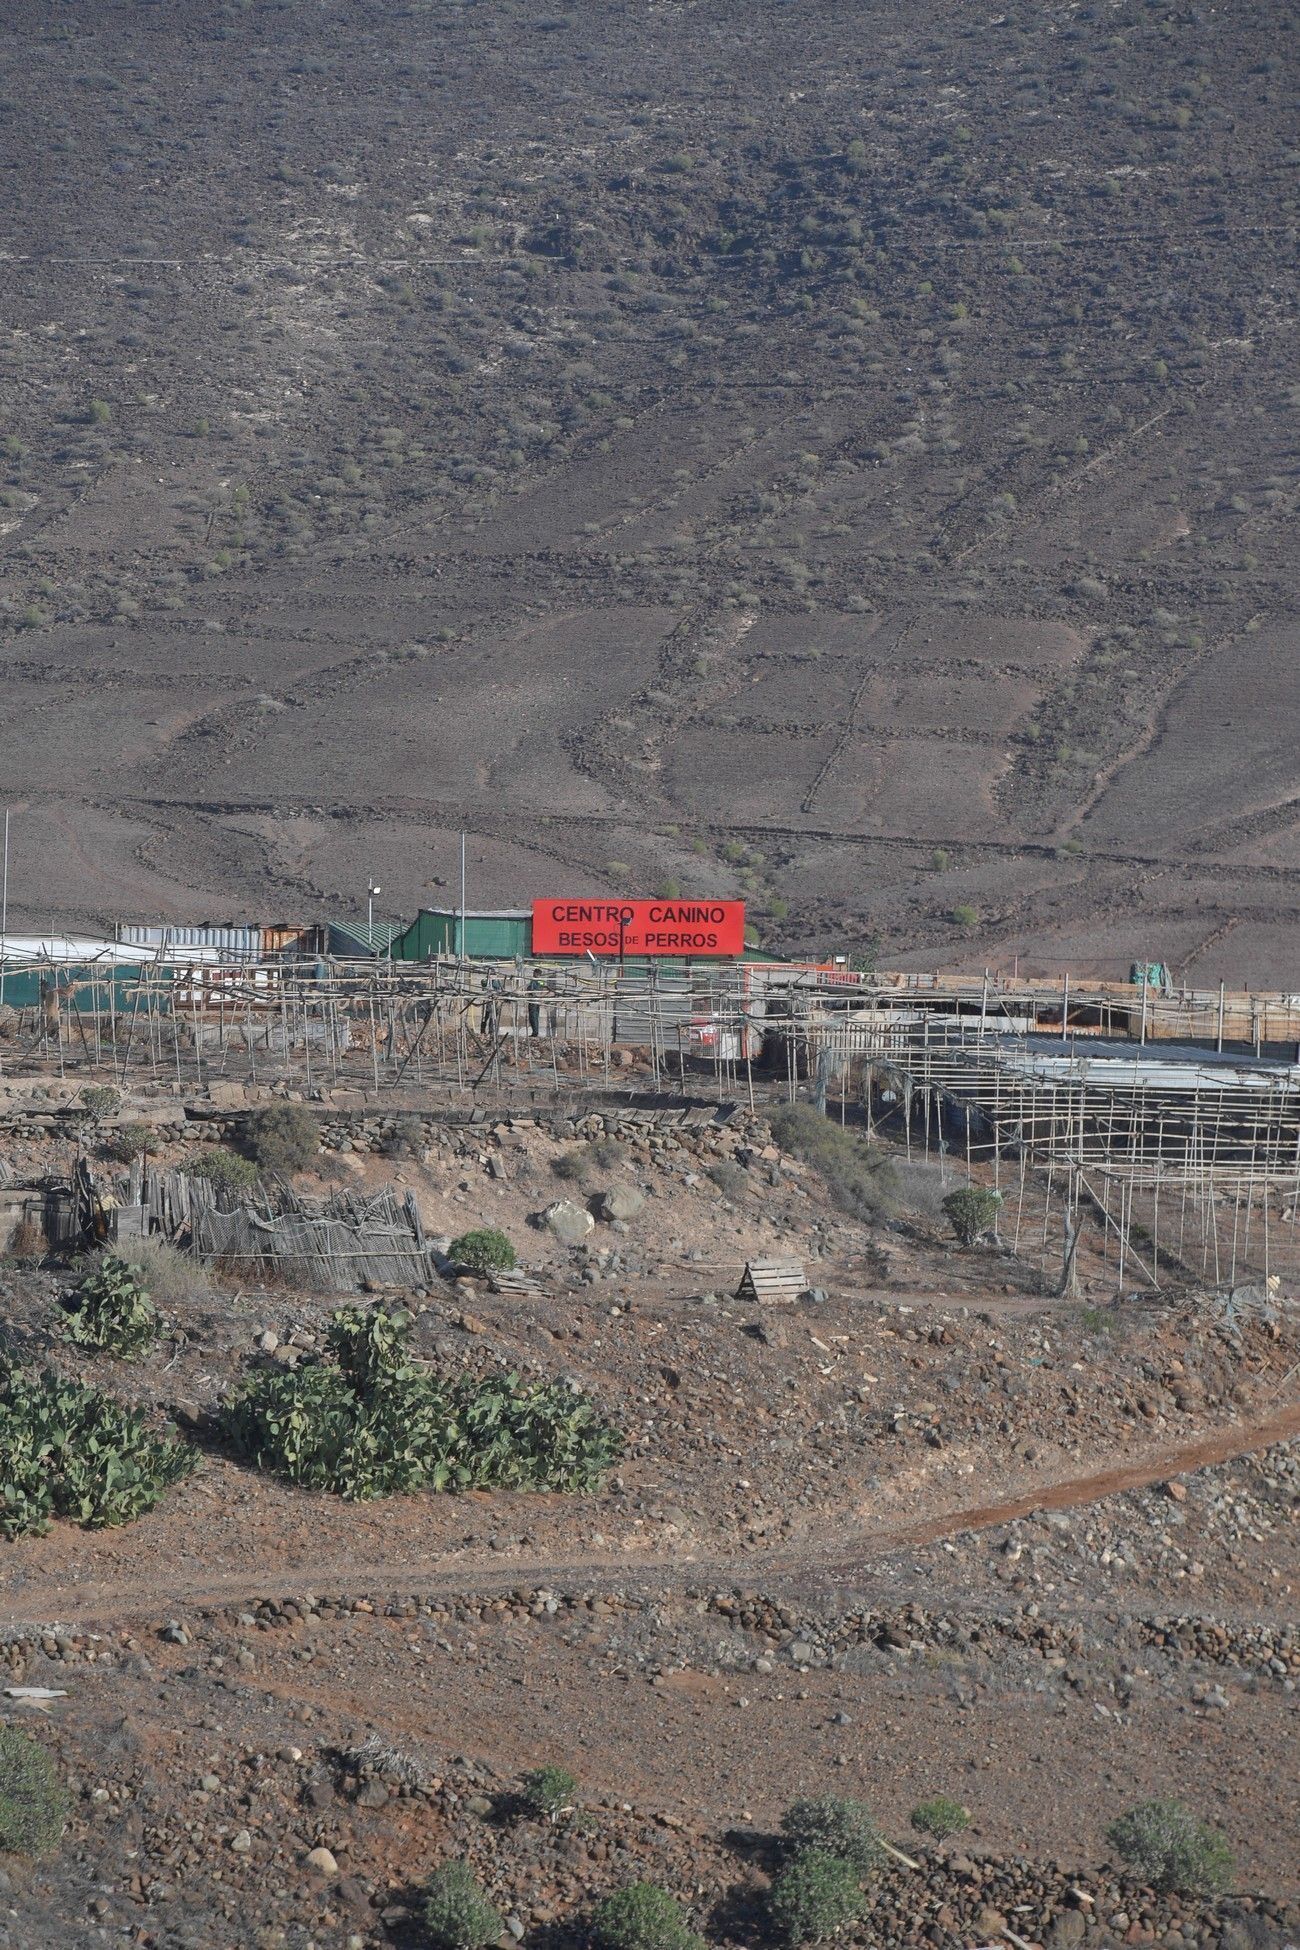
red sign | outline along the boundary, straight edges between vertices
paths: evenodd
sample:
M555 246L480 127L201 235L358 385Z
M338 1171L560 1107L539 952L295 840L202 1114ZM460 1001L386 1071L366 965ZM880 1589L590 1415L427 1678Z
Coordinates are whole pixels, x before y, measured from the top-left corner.
M740 901L655 900L621 901L573 899L536 901L533 906L532 951L537 955L670 956L740 955L744 947L744 903Z

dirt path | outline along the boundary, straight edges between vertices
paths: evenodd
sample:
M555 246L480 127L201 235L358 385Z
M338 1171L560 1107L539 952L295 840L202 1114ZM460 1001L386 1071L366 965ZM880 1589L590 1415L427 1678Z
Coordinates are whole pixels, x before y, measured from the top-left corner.
M1180 1476L1266 1448L1300 1435L1300 1403L1291 1403L1260 1422L1245 1427L1231 1426L1190 1444L1163 1450L1111 1470L1096 1472L1045 1486L1001 1503L972 1508L929 1519L909 1528L890 1531L889 1542L904 1545L923 1545L958 1534L995 1527L1040 1511L1076 1508L1171 1477Z
M846 1544L843 1534L789 1548L732 1554L581 1552L556 1558L446 1553L432 1560L413 1543L365 1561L323 1548L307 1569L286 1567L284 1554L271 1548L227 1572L199 1567L169 1577L162 1568L149 1577L128 1574L108 1582L83 1581L74 1574L21 1575L21 1599L13 1588L1 1622L9 1631L48 1626L111 1628L145 1615L268 1597L293 1597L309 1587L316 1595L397 1593L429 1597L553 1586L597 1588L646 1582L665 1592L685 1584L743 1582L858 1584L874 1559L950 1537L993 1528L1041 1510L1077 1508L1264 1449L1300 1435L1300 1402L1290 1402L1255 1423L1226 1427L1184 1445L1164 1446L1114 1468L1041 1484L1001 1503L971 1506L905 1523L864 1529Z

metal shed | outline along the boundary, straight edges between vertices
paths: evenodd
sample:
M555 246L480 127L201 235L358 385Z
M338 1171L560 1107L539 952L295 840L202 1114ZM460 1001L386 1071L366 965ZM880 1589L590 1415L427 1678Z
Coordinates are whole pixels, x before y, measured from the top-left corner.
M462 944L460 912L453 910L423 910L393 943L393 958L421 962L435 955L464 955L473 960L513 960L530 956L532 927L531 910L468 910L464 917L464 939Z
M200 948L217 950L224 961L259 961L263 951L262 931L259 927L242 925L123 923L117 929L118 941L129 946L146 948L168 960L172 951Z

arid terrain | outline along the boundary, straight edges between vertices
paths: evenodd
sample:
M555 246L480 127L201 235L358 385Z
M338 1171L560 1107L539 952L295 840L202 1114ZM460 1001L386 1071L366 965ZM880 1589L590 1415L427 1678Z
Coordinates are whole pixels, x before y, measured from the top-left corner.
M1191 978L1290 987L1297 944L1296 502L1294 5L1218 9L1126 0L971 11L946 4L601 5L543 13L502 0L193 1L184 7L13 0L2 20L6 327L0 391L0 779L15 810L10 918L26 923L355 914L373 877L396 914L447 898L468 826L472 903L490 907L563 892L744 892L765 943L856 950L877 939L891 962L1091 966L1106 974L1156 956Z
M529 1946L579 1944L592 1901L638 1875L668 1884L719 1944L760 1940L778 1815L800 1793L860 1796L904 1855L873 1878L857 1944L963 1950L982 1943L1276 1950L1300 1933L1295 1837L1300 1561L1300 1340L1293 1311L1239 1315L1192 1287L1118 1299L1092 1239L1081 1253L1078 1297L1050 1298L1032 1249L952 1243L933 1167L894 1159L892 1213L855 1220L830 1203L818 1172L772 1143L762 1114L663 1137L609 1138L601 1150L563 1118L334 1145L299 1183L397 1184L415 1194L430 1229L500 1225L541 1291L517 1296L469 1279L363 1301L415 1311L414 1352L439 1372L553 1377L583 1389L628 1440L600 1493L417 1495L359 1504L291 1487L231 1457L213 1417L243 1375L317 1361L335 1299L152 1260L167 1333L139 1363L68 1346L59 1305L76 1275L11 1258L2 1269L7 1361L54 1366L177 1419L204 1451L201 1469L142 1520L118 1530L54 1529L4 1544L0 1623L12 1683L56 1688L42 1713L8 1699L9 1715L52 1745L75 1787L69 1831L56 1858L6 1865L0 1943L76 1950L124 1940L157 1950L374 1950L420 1945L418 1885L446 1855L466 1854L516 1937ZM1172 1793L1225 1827L1237 1859L1228 1895L1180 1903L1121 1873L1104 1831L1135 1800ZM528 1222L557 1193L598 1207L612 1184L640 1191L641 1210L569 1248ZM731 1297L744 1259L758 1249L802 1255L811 1292L793 1305L759 1307ZM521 1774L549 1761L578 1777L577 1811L554 1829L517 1811ZM967 1805L971 1827L942 1847L911 1832L910 1810L935 1793ZM193 1132L161 1141L165 1157L194 1155ZM12 1150L27 1172L40 1166L43 1139Z
M0 18L0 806L10 809L9 930L162 921L309 921L454 904L466 831L470 908L565 894L740 896L765 948L870 963L1117 976L1156 960L1193 984L1300 990L1296 284L1298 8L1131 0L960 7L947 0L617 0L538 11L513 0L11 0ZM0 1187L15 1217L0 1245L0 1851L18 1728L43 1742L69 1798L58 1846L0 1853L0 1947L25 1950L489 1950L675 1950L791 1950L817 1933L778 1928L783 1814L802 1796L865 1802L881 1831L846 1950L1296 1950L1300 1943L1300 1329L1293 1279L1298 1201L1250 1157L1166 1191L1215 1214L1214 1249L1184 1264L1182 1223L1086 1198L1077 1254L1039 1171L963 1242L945 1196L1014 1183L1013 1153L971 1165L971 1115L900 1137L897 1090L842 1088L814 1142L779 1117L785 1079L745 1057L745 1103L682 1108L656 1055L574 1049L504 1086L490 1035L459 1090L415 1079L381 1057L360 984L347 1017L374 1076L334 1092L268 1034L246 1091L235 1041L146 1008L103 1075L73 989L1 1024ZM82 1145L97 1174L226 1160L248 1234L306 1198L387 1192L421 1240L420 1280L340 1295L235 1253L205 1267L152 1240L141 1250L163 1331L131 1360L69 1338L83 1267L41 1232ZM337 1409L344 1297L410 1349L367 1398L417 1454L430 1399L564 1418L592 1415L615 1460L576 1487L420 1489L353 1502L264 1468L232 1435L231 1396L300 1385ZM185 1467L137 1522L8 1534L69 1469L57 1442L19 1456L16 1403L39 1369L135 1407ZM1163 1878L1108 1833L1134 1805L1172 1797L1223 1834L1221 1874ZM500 1914L484 1934L432 1936L424 1882L462 1857ZM592 1906L641 1879L672 1892L690 1929L612 1942ZM485 1225L506 1234L523 1279L470 1276L452 1241ZM269 1104L312 1127L302 1158L259 1158L253 1122ZM782 1305L736 1295L756 1258L798 1262ZM529 1811L523 1777L546 1764L572 1771L563 1807ZM1161 1290L1132 1290L1148 1241Z

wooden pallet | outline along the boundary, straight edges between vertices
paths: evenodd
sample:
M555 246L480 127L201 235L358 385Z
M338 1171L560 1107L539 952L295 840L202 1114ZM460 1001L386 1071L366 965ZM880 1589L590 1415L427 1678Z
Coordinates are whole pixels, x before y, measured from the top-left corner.
M522 1297L545 1300L549 1296L535 1277L519 1269L508 1271L495 1271L488 1275L488 1289L494 1293L517 1298Z
M772 1258L747 1261L734 1298L768 1304L792 1303L809 1285L802 1262Z

